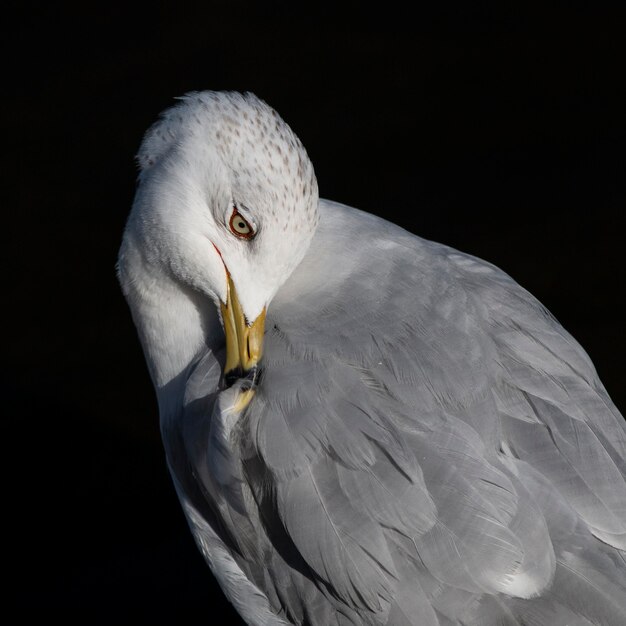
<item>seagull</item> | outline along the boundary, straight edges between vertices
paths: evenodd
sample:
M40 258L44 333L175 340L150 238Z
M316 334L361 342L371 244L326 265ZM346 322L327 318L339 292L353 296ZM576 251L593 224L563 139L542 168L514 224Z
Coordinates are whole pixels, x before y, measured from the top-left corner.
M187 94L148 130L139 151L140 179L119 252L118 276L133 318L158 399L161 431L169 470L194 538L225 595L248 625L370 626L626 625L626 426L582 347L533 296L497 267L449 247L423 239L371 214L319 197L314 169L301 142L274 109L251 93L205 91Z

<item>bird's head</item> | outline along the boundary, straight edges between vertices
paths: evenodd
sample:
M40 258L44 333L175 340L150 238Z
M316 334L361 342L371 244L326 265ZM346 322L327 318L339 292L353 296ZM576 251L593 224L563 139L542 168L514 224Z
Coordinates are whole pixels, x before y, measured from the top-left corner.
M305 254L318 222L318 189L313 167L300 141L275 111L254 95L229 92L203 92L186 95L178 105L166 111L146 135L139 152L140 180L127 229L146 263L161 268L173 279L209 297L220 311L226 337L227 352L225 374L227 385L242 377L254 378L262 347L265 312L272 298Z

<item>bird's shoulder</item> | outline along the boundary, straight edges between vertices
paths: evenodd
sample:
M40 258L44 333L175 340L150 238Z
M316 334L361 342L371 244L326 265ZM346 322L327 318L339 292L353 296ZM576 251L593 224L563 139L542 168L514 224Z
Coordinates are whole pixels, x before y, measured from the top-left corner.
M557 566L552 535L563 520L575 527L575 510L595 534L616 545L622 540L620 471L625 431L584 350L532 295L496 266L458 251L418 238L376 218L336 206L302 273L268 332L265 374L250 417L255 451L274 486L278 516L297 550L314 572L357 610L372 610L374 598L403 598L393 580L404 576L427 585L430 577L471 593L500 592L521 598L546 590ZM409 554L416 545L424 571L414 567ZM402 599L391 611L410 611ZM577 485L562 486L569 476L578 476ZM532 465L544 468L541 478L529 470ZM581 445L593 451L592 460L581 453ZM364 243L356 247L353 234Z
M557 568L566 569L560 538L584 524L610 544L624 540L620 469L624 462L624 429L585 352L542 305L504 272L482 260L417 237L382 219L330 203L322 212L321 228L309 252L268 313L263 373L255 397L238 423L236 440L221 473L238 489L225 499L226 524L243 550L254 529L271 528L263 558L253 555L247 574L280 596L278 603L291 617L323 605L331 614L334 600L322 599L324 589L362 624L374 615L391 623L437 623L435 611L457 616L463 612L461 597L478 609L477 599L500 593L506 598L525 598L546 592ZM589 540L581 538L578 550L585 550Z

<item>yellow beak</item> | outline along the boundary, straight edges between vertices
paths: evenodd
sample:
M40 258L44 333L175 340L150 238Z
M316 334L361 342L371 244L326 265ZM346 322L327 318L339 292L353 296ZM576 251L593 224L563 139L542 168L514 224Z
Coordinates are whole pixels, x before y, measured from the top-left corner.
M261 360L266 312L265 307L259 316L250 325L246 319L237 295L232 279L228 273L227 294L226 304L221 303L221 309L226 341L226 361L224 371L224 380L227 386L232 386L238 379L245 379L249 384L244 386L237 403L237 409L242 410L248 405L254 394L254 386L258 372L258 364Z

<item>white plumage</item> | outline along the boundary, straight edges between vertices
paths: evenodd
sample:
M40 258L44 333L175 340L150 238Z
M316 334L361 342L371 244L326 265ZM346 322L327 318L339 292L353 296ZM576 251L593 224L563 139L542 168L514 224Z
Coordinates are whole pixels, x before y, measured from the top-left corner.
M196 540L227 597L249 624L348 624L395 625L585 624L620 625L626 623L626 427L582 348L532 296L496 267L444 246L421 239L379 218L317 197L317 182L303 146L275 111L251 94L206 92L188 95L149 131L138 156L143 172L120 252L119 271L158 395L163 437L172 476Z

